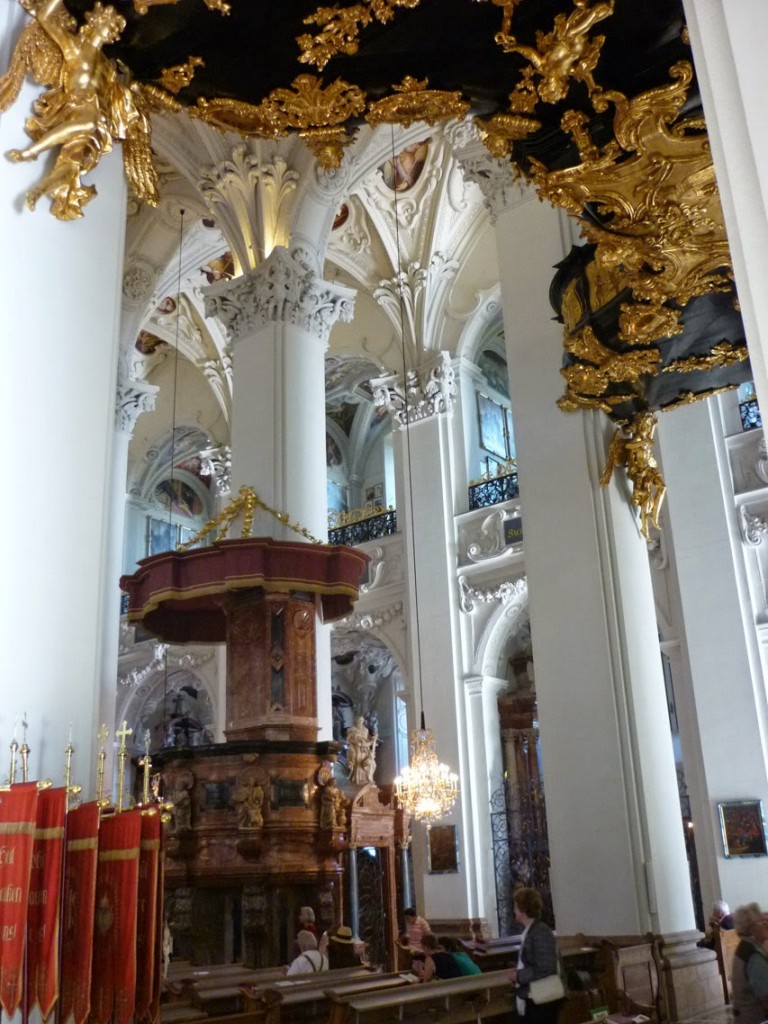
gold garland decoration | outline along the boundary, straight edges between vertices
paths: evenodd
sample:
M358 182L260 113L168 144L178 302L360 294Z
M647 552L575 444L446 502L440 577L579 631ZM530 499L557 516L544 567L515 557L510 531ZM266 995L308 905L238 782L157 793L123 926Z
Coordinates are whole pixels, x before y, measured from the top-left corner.
M359 50L359 32L375 20L384 25L393 19L396 7L416 8L421 0L368 0L344 8L338 6L318 8L315 12L304 19L304 24L318 26L321 30L316 36L308 33L297 37L296 41L301 51L299 62L312 64L321 72L329 61L338 54L353 55Z
M217 540L225 539L235 520L242 514L241 538L249 538L252 532L254 516L257 509L262 509L271 515L279 522L295 533L318 545L325 543L317 538L298 522L291 522L287 513L281 512L264 502L251 486L242 486L237 496L214 518L205 523L199 532L188 541L178 545L176 551L184 551L205 539L216 530L219 534Z

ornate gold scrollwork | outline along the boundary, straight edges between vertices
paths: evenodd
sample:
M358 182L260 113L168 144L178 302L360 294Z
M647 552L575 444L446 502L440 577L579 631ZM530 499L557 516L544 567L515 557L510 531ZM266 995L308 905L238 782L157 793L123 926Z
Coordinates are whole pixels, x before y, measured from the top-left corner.
M190 110L190 114L220 128L237 131L242 134L273 138L282 137L294 129L313 151L319 162L326 169L339 167L344 148L352 139L344 127L345 122L365 109L365 96L360 88L338 79L326 87L318 76L304 74L295 78L290 89L276 88L257 106L234 100L220 99L210 101L199 99L196 107Z
M599 113L615 105L614 140L598 155L584 141L585 124L574 116L566 121L586 157L580 165L551 172L542 164L531 160L531 175L540 195L581 219L583 235L596 246L595 259L596 275L619 276L632 292L634 302L622 306L619 337L632 344L647 343L679 332L678 313L694 296L731 288L730 258L708 141L700 119L677 120L692 79L692 68L686 61L670 68L671 83L648 91L630 100L618 92L596 92L591 101ZM603 223L583 216L587 205L597 212Z
M438 121L453 118L463 119L469 110L470 104L463 99L459 91L428 90L428 78L420 81L410 76L406 76L399 85L394 85L392 94L370 104L365 120L373 127L383 123L409 126L414 122L423 121L432 125Z
M613 384L635 384L643 375L655 373L661 360L661 355L658 349L651 347L635 349L620 353L602 344L595 335L591 327L587 326L581 331L567 339L566 349L579 361L569 366L563 367L561 372L568 382L569 389L588 395L601 395Z
M600 485L607 486L616 467L625 467L633 488L631 503L639 510L641 521L640 531L646 540L650 540L650 524L659 529L659 516L666 492L666 485L653 452L653 440L658 424L656 417L651 411L638 414L629 424L623 425L616 430L610 445L604 470L600 477Z
M340 53L350 55L356 53L359 47L358 37L361 30L367 27L374 19L384 25L394 18L394 10L399 7L415 8L421 0L366 0L343 8L337 6L321 7L304 19L304 24L318 26L321 30L317 35L303 34L296 40L302 52L298 58L300 62L314 65L318 70L322 70L331 58Z
M508 155L513 142L524 138L541 127L541 122L532 118L512 113L495 115L487 119L475 118L475 122L481 133L484 145L494 157L504 157Z
M748 360L749 354L746 345L734 345L724 339L712 348L708 354L691 356L675 360L663 368L663 372L686 372L708 371L721 367L727 367Z
M133 0L134 10L140 15L145 15L151 7L169 5L176 5L181 0ZM207 8L213 11L217 11L223 15L228 15L231 10L231 5L225 0L203 0Z
M96 195L96 187L82 185L82 176L95 168L104 153L111 151L114 140L121 141L126 174L137 195L154 205L158 202L157 177L151 158L149 110L141 87L123 82L114 63L102 54L102 47L118 39L126 23L113 7L97 3L86 13L84 24L78 29L63 6L63 0L45 0L36 7L26 0L20 2L35 18L23 29L6 74L0 80L0 111L5 110L17 99L26 71L48 90L33 104L33 116L27 119L25 128L33 143L22 150L12 149L7 156L14 161L32 161L49 149L58 150L53 167L38 186L26 194L27 205L32 210L40 197L47 194L52 199L51 211L58 219L69 220L82 216L84 206Z
M198 67L204 67L204 60L197 56L191 56L182 64L163 69L160 75L159 82L163 88L174 95L190 84Z

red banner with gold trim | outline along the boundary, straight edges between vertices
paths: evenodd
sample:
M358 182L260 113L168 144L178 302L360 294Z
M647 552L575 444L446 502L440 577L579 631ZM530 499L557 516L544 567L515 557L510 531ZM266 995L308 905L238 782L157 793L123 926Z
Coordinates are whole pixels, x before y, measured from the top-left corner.
M90 1011L91 979L99 828L99 807L95 801L72 810L67 814L66 827L61 933L61 991L59 1020L64 1024L85 1024Z
M156 921L156 959L157 969L153 986L152 998L147 1017L150 1024L155 1024L160 1018L160 1000L163 983L165 976L165 952L164 948L165 936L164 896L165 857L162 840L164 834L161 827L161 844L158 868L158 879L155 915Z
M65 788L42 790L38 795L36 828L34 837L27 917L27 972L26 1001L27 1013L37 1004L44 1020L49 1016L59 995L58 954L59 920L66 814L67 793Z
M27 908L37 810L38 793L36 783L24 783L0 792L0 1005L8 1016L13 1017L22 999Z
M137 973L135 1007L135 1016L139 1022L150 1016L156 981L159 974L159 959L157 953L157 931L159 926L157 915L157 900L161 839L161 827L160 812L146 813L142 816L138 890L137 935Z
M136 936L139 862L142 822L141 810L123 812L103 820L100 826L91 997L91 1024L130 1024L134 1009L136 981Z

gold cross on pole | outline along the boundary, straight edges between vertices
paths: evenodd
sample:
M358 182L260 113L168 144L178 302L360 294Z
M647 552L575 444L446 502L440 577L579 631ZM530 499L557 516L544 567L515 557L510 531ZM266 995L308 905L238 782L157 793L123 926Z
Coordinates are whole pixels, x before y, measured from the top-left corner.
M126 741L129 736L133 735L133 730L128 727L126 719L122 724L121 729L116 732L116 737L120 739L120 746L118 754L118 802L117 809L118 813L122 812L124 803L124 792L125 770L126 762L127 758Z
M104 781L106 754L106 745L109 734L105 723L102 725L98 733L99 749L97 757L97 802L100 807L106 807L109 803L109 799L104 797Z

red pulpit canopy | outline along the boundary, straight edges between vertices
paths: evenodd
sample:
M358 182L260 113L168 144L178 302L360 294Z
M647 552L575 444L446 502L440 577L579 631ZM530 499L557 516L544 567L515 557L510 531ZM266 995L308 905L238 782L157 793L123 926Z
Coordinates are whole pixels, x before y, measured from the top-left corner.
M226 638L226 619L222 600L229 592L258 587L268 592L307 593L319 596L324 622L330 622L349 614L359 593L359 584L369 557L355 548L274 540L266 537L223 540L203 549L167 552L144 559L135 573L121 578L119 587L129 595L128 621L142 624L161 639L173 643L196 642L223 642Z

